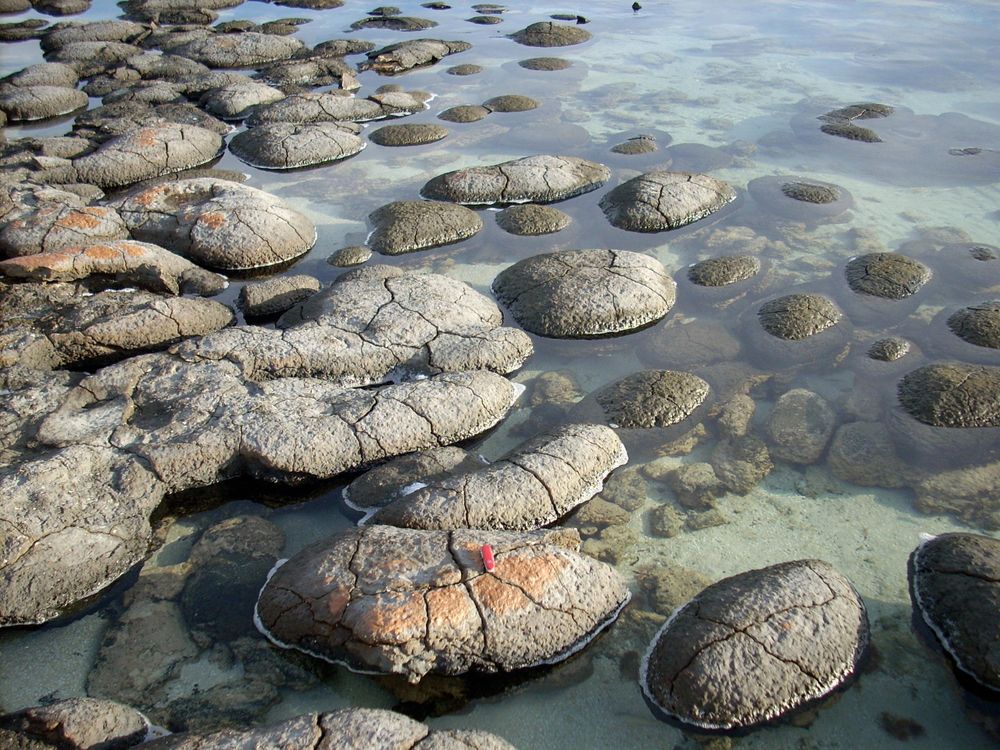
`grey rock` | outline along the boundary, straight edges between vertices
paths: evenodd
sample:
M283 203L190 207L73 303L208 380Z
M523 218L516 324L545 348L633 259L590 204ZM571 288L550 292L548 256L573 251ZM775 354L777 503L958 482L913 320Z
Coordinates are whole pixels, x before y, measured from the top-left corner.
M907 485L913 472L900 460L890 435L885 426L877 422L850 422L839 427L834 436L827 455L827 465L836 477L856 485L895 488Z
M374 16L362 19L351 24L351 28L357 30L371 28L389 29L395 31L412 32L421 31L438 26L437 22L429 19L397 15L398 16Z
M781 339L796 341L818 334L835 325L841 320L842 313L831 301L822 295L808 294L794 294L775 299L762 305L758 312L758 318L762 327L771 335Z
M8 121L13 122L40 120L67 114L86 107L89 101L85 93L74 88L50 85L32 85L28 86L5 86L0 89L0 108L5 114Z
M40 43L42 50L46 52L57 49L76 42L121 42L131 44L138 44L149 34L149 28L145 25L129 21L117 20L104 20L82 23L61 23L48 30Z
M373 95L365 100L335 92L293 94L280 101L259 108L246 120L249 127L272 123L353 122L364 122L411 114L426 108L423 99L406 92L395 92Z
M562 337L583 337L625 332L658 320L669 312L675 300L675 284L661 264L652 257L627 251L589 250L568 250L534 256L518 262L498 275L493 284L493 291L526 329L545 336Z
M20 711L0 716L0 727L43 742L69 750L90 750L95 747L104 750L119 750L141 743L149 729L149 723L143 715L131 707L116 702L83 697L59 701L48 705L31 707Z
M502 205L527 202L548 203L566 199L598 188L608 180L611 172L603 165L574 157L541 155L527 157L490 166L467 168L446 173L433 178L424 186L422 193L425 197L465 204L486 205Z
M369 519L373 523L420 529L482 529L516 531L529 531L551 524L601 491L603 481L610 472L627 461L625 449L613 430L603 426L578 424L563 427L551 433L532 439L512 453L491 464L460 473L453 473L442 479L412 485L397 499L377 509Z
M128 238L128 232L123 221L113 208L98 206L91 206L80 208L54 203L50 203L33 210L7 217L7 222L0 231L0 250L8 257L20 256L55 251L112 240Z
M274 642L354 667L401 674L414 683L430 672L459 675L469 671L506 672L543 663L553 663L580 649L614 618L629 598L628 588L614 569L578 553L581 538L575 532L562 530L527 533L472 531L424 531L382 526L368 526L327 539L303 550L275 572L263 589L256 610L262 629ZM496 563L493 572L484 572L481 548L489 543ZM353 558L367 561L358 574L349 565Z
M289 92L306 88L336 85L345 90L352 87L353 75L353 68L338 57L317 57L304 59L292 59L273 63L261 69L257 77L265 82Z
M938 363L925 366L913 371L902 378L897 388L899 401L905 411L920 422L937 427L1000 427L1000 367L976 366L960 363Z
M638 351L640 359L651 366L693 367L738 359L742 348L739 340L723 326L715 322L697 319L682 323L672 320L657 328L643 342Z
M199 264L225 270L241 270L265 267L286 262L306 253L316 241L316 230L311 220L269 193L228 181L209 178L195 178L164 183L131 191L113 203L136 239L168 246Z
M33 0L32 7L38 12L54 16L74 15L87 11L91 5L91 0Z
M16 42L34 40L38 39L45 33L43 29L49 23L41 19L28 19L18 22L0 23L0 42Z
M1000 350L1000 301L990 301L966 307L952 314L947 320L947 324L951 331L964 340L977 346ZM0 232L0 242L3 236Z
M893 362L902 358L909 352L911 347L910 342L897 337L891 337L878 340L872 344L867 353L867 356L872 359L887 362Z
M502 113L527 111L538 108L539 104L536 100L526 96L514 94L507 94L490 98L481 105L491 112L502 112Z
M466 19L468 22L480 25L493 25L501 23L503 19L497 16L485 15L479 15Z
M472 210L452 203L433 201L397 201L381 207L369 215L368 220L373 229L367 243L374 251L384 255L396 255L458 242L476 235L483 227L482 219Z
M931 271L922 263L903 255L892 253L874 253L853 258L845 267L845 273L849 286L857 293L895 300L903 299L916 293L931 277Z
M356 266L366 262L372 257L372 250L366 246L346 246L336 251L328 257L327 262L332 265L340 267L347 267Z
M390 147L420 145L431 143L441 140L448 135L448 130L441 126L430 123L390 125L381 127L369 134L369 139L378 145Z
M598 391L595 396L607 418L614 426L626 429L642 429L667 427L684 421L704 402L710 390L709 384L700 378L689 373L666 370L647 370L632 374Z
M708 510L715 507L715 499L725 491L711 464L700 462L682 465L668 476L668 485L675 494L680 505L689 510Z
M1000 496L1000 462L993 462L937 472L923 478L908 476L909 482L916 494L915 507L922 512L932 514L948 513L971 525L994 531L1000 528L1000 506L995 499Z
M46 58L49 62L64 63L74 68L81 77L89 77L103 72L107 67L115 65L142 53L142 49L134 45L122 42L104 41L81 41L68 43L46 54Z
M774 720L834 690L855 674L869 642L869 626L864 604L850 582L824 561L801 560L743 573L714 583L673 614L655 638L642 663L640 683L647 700L659 710L685 724L704 729L730 729L750 727Z
M510 35L513 40L523 45L535 47L553 47L574 45L587 41L591 38L591 34L575 25L568 25L549 22L536 22Z
M210 336L182 350L181 355L193 360L225 360L237 363L246 376L254 380L282 376L322 377L346 385L367 385L407 374L422 375L478 369L507 373L519 368L532 351L530 339L521 331L501 326L502 316L495 304L463 283L440 275L409 273L380 265L345 273L331 285L281 317L277 330L241 326Z
M481 120L491 113L487 108L477 105L457 105L441 112L437 118L450 122L463 123L469 123Z
M534 204L516 204L508 207L496 214L497 224L505 231L511 234L522 236L535 236L553 233L560 231L569 225L572 220L569 215L551 206L542 206Z
M746 496L774 469L767 446L758 438L749 434L742 437L720 440L711 453L710 462L717 476L726 488L737 495Z
M85 279L93 275L110 276L119 282L130 283L150 290L175 294L187 292L208 296L216 294L227 286L226 278L200 268L189 261L156 245L125 240L117 240L108 242L14 258L0 262L0 272L9 277L34 281L71 281Z
M248 283L241 289L238 304L247 317L263 317L280 314L307 299L320 290L322 285L318 279L304 274L277 277L264 281Z
M462 76L475 75L483 71L482 66L471 64L462 64L454 66L448 68L445 72L451 75Z
M360 54L368 52L376 47L371 41L349 38L343 39L335 39L322 42L314 46L312 53L325 56L340 57L356 54Z
M678 228L709 215L736 199L736 193L728 184L706 175L658 170L635 177L613 189L602 198L600 204L609 221L615 226L629 231L654 232Z
M102 106L77 115L74 125L74 135L102 143L119 136L133 135L148 128L167 125L194 126L210 131L219 137L219 150L221 150L221 136L229 134L230 126L189 103L173 103L154 105L145 102L123 101ZM137 147L149 142L148 138L142 138ZM218 155L218 151L212 157Z
M824 123L821 127L822 132L850 140L871 143L881 142L881 138L872 130L855 124L854 120L863 120L881 118L888 116L893 113L894 108L890 106L876 103L863 103L849 106L828 112L819 117Z
M768 419L767 428L770 441L770 452L774 457L798 464L811 464L816 462L822 454L836 427L836 414L827 401L814 392L800 388L787 391L778 400Z
M554 71L567 69L572 66L572 62L563 58L551 57L537 57L519 61L518 65L523 68L536 71Z
M883 141L874 131L869 128L856 125L848 121L835 121L824 123L820 129L824 133L849 140L867 143L879 143Z
M184 86L176 83L160 81L138 81L121 88L117 88L104 96L101 102L105 104L112 104L122 102L141 102L155 106L160 104L177 103L184 103L186 100L184 96Z
M766 211L784 219L811 224L837 218L853 206L853 198L847 190L840 186L807 178L790 176L768 176L751 180L747 187L750 194L756 204Z
M79 80L79 74L70 64L45 62L31 65L2 79L3 83L7 83L14 86L27 87L42 85L57 86L75 88Z
M367 61L358 66L362 70L372 69L381 74L392 75L417 67L433 64L449 55L465 51L472 47L469 43L461 41L447 41L428 39L418 39L401 42L367 52Z
M253 67L289 58L304 47L303 43L292 37L254 32L235 34L217 34L199 40L195 40L171 49L172 53L201 63L213 68L242 68Z
M352 123L316 122L296 124L277 122L251 128L235 135L229 145L231 152L244 162L254 167L268 169L291 169L342 160L360 152L366 145L359 135L359 128Z
M629 139L619 144L614 145L610 150L615 153L626 155L635 155L653 153L659 150L654 137L646 135L641 135Z
M713 287L724 286L741 282L753 277L759 272L761 267L759 259L750 255L730 255L713 258L693 264L688 270L688 277L691 282L700 286Z
M913 605L961 671L991 691L1000 691L1000 657L996 650L994 626L1000 616L1000 541L987 536L957 533L940 535L922 543L910 556L910 582Z
M172 173L199 166L214 159L222 149L222 138L216 133L196 126L167 124L146 127L111 138L92 153L75 159L73 165L80 180L105 188L126 186L139 181Z
M211 114L225 120L242 120L253 107L277 101L285 97L285 92L266 84L252 81L218 88L208 93L201 101L201 106Z

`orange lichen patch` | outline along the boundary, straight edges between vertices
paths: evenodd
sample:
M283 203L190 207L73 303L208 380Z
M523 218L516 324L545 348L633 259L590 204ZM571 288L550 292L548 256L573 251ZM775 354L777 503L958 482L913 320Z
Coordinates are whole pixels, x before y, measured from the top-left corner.
M541 600L552 586L560 577L564 568L558 559L551 555L543 557L535 555L530 558L516 554L496 559L495 575L501 579L510 581L522 589L531 597L537 600Z
M201 215L198 220L198 224L213 230L224 226L227 222L227 218L225 213L218 211L210 211Z
M422 637L425 632L427 620L424 600L421 595L386 593L356 601L348 608L342 622L350 628L355 637L365 642L400 645Z
M94 215L103 216L107 214L105 210L98 208L87 208L82 210L74 210L59 219L56 223L57 226L64 228L85 230L97 228L101 223L100 218Z
M133 201L143 207L150 207L164 191L166 186L155 186L137 194L132 197Z
M346 586L338 586L327 594L313 609L314 618L318 621L334 625L338 624L351 599L351 589Z
M483 607L498 616L502 617L507 614L535 606L519 589L503 582L494 576L487 574L473 580L471 586Z
M73 252L59 251L61 252L49 252L42 254L17 257L0 262L0 270L16 275L16 270L29 271L40 268L48 268L57 269L71 265L77 253Z
M468 629L470 623L478 623L479 619L477 611L466 590L463 586L448 586L443 588L430 590L426 596L427 607L432 631L442 634L449 632L462 632Z
M136 141L138 146L145 147L154 147L160 143L158 136L159 131L154 128L143 128L136 132Z
M118 245L118 249L122 251L126 255L130 257L142 257L148 254L147 250L141 246L134 244L122 242Z
M81 254L86 257L99 260L111 260L120 257L120 253L118 249L102 244L95 244L84 248Z

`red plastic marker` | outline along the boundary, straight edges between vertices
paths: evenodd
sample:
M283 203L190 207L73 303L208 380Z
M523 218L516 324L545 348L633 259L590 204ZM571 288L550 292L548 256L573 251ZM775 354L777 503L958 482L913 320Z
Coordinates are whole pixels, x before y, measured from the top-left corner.
M482 545L481 552L485 570L488 572L492 572L495 567L495 563L492 549L489 544Z

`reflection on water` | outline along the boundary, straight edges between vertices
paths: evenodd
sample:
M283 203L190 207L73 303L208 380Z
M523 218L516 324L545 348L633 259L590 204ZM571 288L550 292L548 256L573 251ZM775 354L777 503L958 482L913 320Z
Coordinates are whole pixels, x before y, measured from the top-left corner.
M849 577L864 597L872 621L874 656L857 683L814 714L731 741L745 747L863 747L906 740L911 747L986 747L990 740L967 709L946 662L913 635L905 562L920 533L971 530L996 534L999 523L997 464L973 477L963 472L935 485L934 473L997 460L997 431L944 431L915 424L897 406L895 390L900 375L942 357L1000 365L997 352L957 341L944 322L955 309L1000 295L1000 261L970 249L1000 243L1000 70L994 58L1000 7L991 2L717 2L645 2L641 13L605 0L586 4L591 42L547 51L519 46L503 36L566 7L515 3L498 26L470 25L464 5L442 13L399 2L404 12L440 22L426 37L469 40L472 50L394 79L360 73L361 96L387 82L434 93L429 109L405 120L436 123L439 111L509 93L531 96L542 106L466 124L446 123L451 134L442 142L410 148L369 147L342 164L283 173L254 170L227 154L217 166L250 173L249 184L275 193L307 213L319 226L319 244L292 269L330 282L340 271L324 261L335 249L365 241L367 214L389 201L415 198L430 175L544 152L582 157L610 165L613 185L654 167L706 171L742 189L738 201L712 217L675 232L643 235L612 228L596 205L606 188L558 204L573 222L554 236L513 237L484 209L485 230L459 245L377 261L450 274L485 292L500 269L533 254L568 248L615 248L650 253L675 274L679 300L664 322L625 337L585 341L535 340L536 354L514 378L530 389L505 423L471 446L492 460L534 433L573 417L576 400L645 367L684 369L706 378L713 390L700 426L686 432L632 438L630 465L611 479L598 505L567 520L582 530L587 551L617 565L638 594L612 630L566 664L477 690L461 680L427 684L424 694L274 650L246 627L243 609L222 607L208 619L229 624L221 632L196 626L212 598L246 602L261 569L357 519L339 500L340 483L316 489L309 495L231 484L163 510L159 549L141 570L73 620L0 633L0 707L10 710L42 700L132 686L118 696L177 726L269 720L350 705L406 708L435 727L488 728L524 748L694 746L679 730L653 719L635 682L638 657L668 611L706 583L747 569L799 558L824 558ZM769 420L782 394L804 388L823 400L852 436L808 466L768 455ZM794 292L822 293L834 300L846 316L818 350L779 345L761 336L755 313L763 301ZM933 280L913 298L895 303L860 297L848 288L842 269L853 255L901 251L930 267ZM767 195L742 192L751 180L770 175L828 183L850 192L854 206L836 215L791 214ZM261 21L293 15L311 19L297 34L308 45L342 35L368 6L317 12L250 2L219 15ZM870 145L823 134L817 115L859 100L885 102L898 108L888 119L865 121L884 141ZM728 253L759 257L763 269L753 280L720 290L697 287L686 279L689 264ZM195 553L224 524L250 517L274 547L232 559ZM698 502L680 503L675 476L691 465L710 465L726 484ZM864 355L873 342L891 335L911 341L911 351L898 363L875 363ZM36 43L4 44L0 66L5 74L41 59ZM609 149L641 133L654 136L657 150L629 157ZM573 62L561 71L526 70L517 61L547 54ZM63 134L68 122L8 128L8 138ZM401 39L397 33L367 30L353 34L381 45ZM483 66L477 75L449 76L447 66L467 63ZM82 18L108 17L115 6L103 1ZM236 558L251 576L230 576ZM242 282L236 281L223 299L234 300Z

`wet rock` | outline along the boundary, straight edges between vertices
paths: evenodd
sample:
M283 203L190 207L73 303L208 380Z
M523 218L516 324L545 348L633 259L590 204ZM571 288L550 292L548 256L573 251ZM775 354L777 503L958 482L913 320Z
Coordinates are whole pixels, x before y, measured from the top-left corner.
M240 731L231 729L210 733L189 733L173 735L148 743L150 750L222 750L237 744L248 747L310 747L368 748L372 750L413 750L418 747L433 750L476 748L480 750L513 750L513 746L497 736L483 731L455 730L430 730L426 725L388 710L352 707L333 712L304 715L269 726Z
M866 355L873 360L888 362L893 362L898 360L905 356L910 351L911 345L907 340L896 337L890 337L876 341L868 350Z
M201 100L201 106L211 114L225 120L241 120L248 114L251 109L257 106L277 101L285 97L285 93L279 89L257 82L247 82L214 89Z
M73 67L67 64L45 62L31 65L2 79L3 83L19 87L29 87L42 85L57 86L75 88L79 80L79 75Z
M688 270L688 277L691 282L700 286L713 287L725 286L747 280L759 273L761 266L758 258L748 255L729 255L713 258L693 264Z
M512 94L508 94L490 98L481 105L491 112L500 112L505 113L527 111L537 108L540 104L533 99L527 96Z
M536 22L510 35L513 40L523 45L535 47L554 47L575 45L587 41L591 38L591 34L578 26L561 24L550 22Z
M189 42L171 49L171 53L199 62L212 68L249 68L289 58L304 47L302 42L292 37L254 32L233 34L217 34Z
M715 507L715 499L724 492L724 487L716 475L713 467L709 463L700 462L684 465L669 474L667 478L668 485L676 496L679 504L683 507L690 510L707 510Z
M367 53L368 60L358 67L362 70L372 69L383 75L393 75L417 67L431 65L449 55L465 51L471 48L471 44L461 41L448 41L428 39L417 39L393 44Z
M501 23L503 19L497 16L483 15L479 15L465 19L469 22L481 25L493 25Z
M255 327L237 327L206 338L181 353L194 360L225 360L237 363L245 374L254 379L282 376L320 377L348 385L366 385L394 378L483 368L505 373L518 369L532 351L530 340L522 331L501 327L502 315L494 303L464 283L434 274L405 273L383 266L371 266L344 274L331 285L281 317L277 331Z
M614 426L629 429L642 429L667 427L684 421L703 403L710 390L708 383L700 378L689 373L665 370L639 372L622 379L598 391L595 397L608 419Z
M770 439L770 452L774 457L798 464L811 464L817 461L822 454L836 426L836 414L827 401L816 393L805 389L793 389L783 394L778 400L768 419L767 428Z
M42 84L40 85L10 86L0 86L0 110L5 114L8 121L15 122L40 120L67 114L86 107L88 102L86 94L74 88Z
M856 125L848 121L836 121L824 123L820 129L824 133L849 140L867 143L881 143L882 139L871 129Z
M842 138L869 143L883 142L878 135L869 128L856 125L854 121L881 118L886 117L894 112L894 108L890 106L876 103L864 103L849 106L829 112L819 118L825 122L821 127L822 132Z
M396 31L411 32L421 31L439 25L434 20L406 16L396 15L394 16L374 16L357 21L351 24L351 28L356 30L372 28L387 29Z
M118 136L130 135L148 128L169 125L194 126L208 130L220 137L228 134L231 128L220 120L200 110L192 104L180 103L153 105L143 102L117 102L86 111L77 116L74 125L74 135L104 143ZM140 138L137 145L141 148L149 140ZM189 169L182 166L179 171ZM154 174L147 179L158 176Z
M80 180L105 188L126 186L139 181L196 167L215 159L222 147L222 138L216 133L196 126L164 124L148 127L113 137L92 153L75 159L73 165Z
M561 231L571 223L571 217L558 209L550 206L541 206L534 204L516 204L508 207L496 214L497 224L506 232L520 236L537 236Z
M758 318L762 327L771 335L781 339L796 341L818 334L835 325L840 321L842 314L830 300L820 295L810 294L794 294L775 299L761 306L758 312Z
M304 274L282 276L258 282L248 283L241 290L238 302L246 317L264 317L281 314L307 299L320 290L322 285L318 279Z
M654 367L692 367L739 359L741 348L740 341L721 325L712 321L696 320L681 322L673 319L658 328L644 340L637 353L643 362Z
M400 456L369 470L351 482L343 491L344 503L356 510L370 511L388 505L405 494L420 488L414 485L426 485L432 482L445 479L454 474L467 473L483 467L484 461L459 447L445 446Z
M448 130L444 127L428 123L418 124L388 125L380 128L369 134L369 139L380 146L408 146L428 144L441 140L448 135Z
M909 481L916 494L915 507L922 512L933 514L948 513L970 524L989 530L1000 530L1000 506L996 501L1000 487L1000 463L994 461L986 464L941 471L926 477L910 476Z
M23 11L31 9L31 5L30 0L4 0L0 5L0 12L7 14L19 13Z
M131 707L116 702L83 697L59 701L51 704L24 709L20 711L0 716L0 727L40 742L42 746L78 750L127 748L142 742L149 730L149 723L143 715Z
M904 376L898 386L898 399L905 411L920 422L937 427L1000 427L1000 411L995 407L1000 401L1000 367L976 366L959 363L939 363L922 367Z
M426 108L423 99L406 92L394 92L374 95L366 99L362 99L336 92L292 94L282 100L258 108L247 120L247 126L254 127L271 123L364 122L411 114Z
M373 230L367 241L371 249L384 255L396 255L458 242L476 235L483 227L482 219L473 211L457 204L434 201L397 201L381 207L369 215L368 220Z
M342 160L360 152L366 145L359 135L360 128L352 123L318 122L296 124L277 122L254 127L237 134L230 142L230 150L242 161L254 167L268 169L291 169Z
M483 71L482 66L471 64L462 64L454 66L448 68L445 72L451 75L462 76L474 75Z
M460 123L469 123L481 120L491 112L484 107L477 105L460 105L446 109L438 115L438 118L446 121Z
M913 472L899 459L892 440L885 426L877 422L860 421L844 424L838 428L831 442L826 463L834 475L843 480L857 485L895 488L907 485Z
M911 596L914 607L955 662L959 670L990 690L1000 691L1000 657L996 654L994 625L1000 615L1000 540L973 534L944 534L924 542L911 554L909 567Z
M228 283L225 278L200 268L189 261L156 245L148 243L120 240L111 242L88 245L16 258L0 262L0 272L9 277L34 281L68 281L81 280L96 275L112 277L116 282L140 286L149 290L173 294L192 293L208 296L219 293Z
M511 454L493 463L465 473L453 474L444 479L430 482L378 509L371 517L371 522L420 529L452 529L463 528L520 531L537 529L552 523L600 491L604 479L612 470L628 461L624 447L611 429L596 425L571 425L531 440Z
M654 153L658 150L654 136L641 135L629 139L621 143L611 147L611 151L618 154L629 155L634 155Z
M551 337L583 337L626 332L660 319L670 311L675 299L675 284L658 261L648 256L627 251L587 250L568 250L534 256L518 262L499 274L493 282L493 291L523 327L532 332Z
M503 672L560 660L578 649L615 618L629 597L627 586L613 569L579 554L579 535L566 530L525 533L469 531L422 531L370 525L332 537L303 550L271 576L258 601L257 614L262 629L275 642L351 666L401 674L414 683L429 672L460 674L470 671ZM489 543L496 563L493 572L484 572L481 547ZM349 564L354 557L367 563L357 574ZM312 612L325 611L320 620Z
M340 267L347 267L356 266L366 262L372 257L372 251L366 246L348 246L339 249L326 259L329 264Z
M765 210L782 218L809 224L838 217L853 206L853 198L847 190L840 186L807 178L793 177L768 176L751 180L747 187L749 192L755 203Z
M308 59L299 59L295 58L270 64L259 70L258 77L263 81L290 93L294 91L323 86L337 85L342 90L352 90L357 87L353 68L338 57L319 57Z
M7 257L13 257L55 251L112 240L124 239L128 237L127 229L115 210L108 207L92 206L80 208L57 204L48 204L32 211L7 217L7 222L0 231L0 248Z
M531 202L548 203L566 199L595 189L606 182L611 173L605 166L579 158L542 155L527 157L490 166L462 169L439 175L425 184L422 193L425 197L465 204L482 205L502 205Z
M851 121L856 120L879 119L891 115L895 110L892 106L878 103L867 102L865 103L853 104L828 112L819 119L835 121L838 120L847 120Z
M15 42L39 39L44 33L43 28L48 25L48 22L41 19L28 19L24 21L0 24L0 42Z
M563 70L572 66L572 62L563 58L551 57L537 57L519 61L518 65L523 68L536 71L550 71Z
M706 175L659 170L647 173L626 181L606 194L601 200L600 205L608 219L614 226L630 231L654 232L672 229L694 222L713 213L736 198L736 193L729 185Z
M138 44L149 34L149 28L143 24L120 20L104 20L84 23L60 23L47 31L39 46L46 52L57 49L76 42L122 42L132 44Z
M740 438L748 434L756 408L753 398L746 394L739 393L720 405L716 418L716 422L720 435L725 438Z
M46 54L46 58L49 62L64 63L74 68L80 77L89 77L103 72L106 68L122 62L129 58L142 53L142 49L136 46L122 42L89 41L69 42Z
M697 728L730 729L750 727L776 719L836 689L855 673L870 641L865 606L849 581L826 563L815 559L784 563L736 575L711 585L674 614L656 636L644 659L639 680L647 701L658 711Z
M602 529L611 526L620 526L628 523L631 515L628 511L621 507L598 497L594 497L578 508L572 515L570 522L574 527L587 530Z
M209 178L196 178L165 183L132 191L113 203L128 226L133 238L170 247L200 264L224 270L243 270L270 266L286 262L307 252L316 241L316 230L311 220L276 197L263 191L228 181Z
M33 9L41 13L54 16L74 15L85 12L91 7L91 0L34 0L32 4Z
M895 300L903 299L916 293L931 277L931 270L920 262L900 254L890 253L875 253L854 258L845 266L845 273L849 286L857 293Z
M767 446L759 439L750 434L736 439L719 440L712 452L710 462L720 480L729 491L741 496L749 494L774 468Z
M185 99L183 85L164 81L152 81L148 82L137 82L126 87L116 89L105 95L102 99L103 104L112 104L122 102L140 102L155 105L170 103L183 103Z
M989 301L964 308L951 315L947 321L948 328L963 340L974 345L994 349L1000 349L1000 301ZM4 236L0 232L0 242Z

